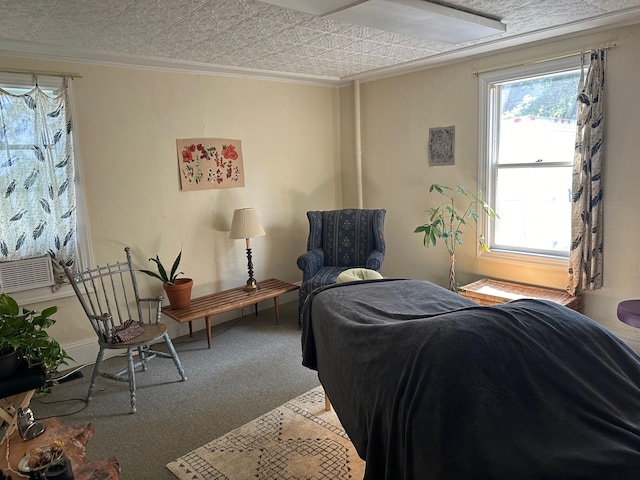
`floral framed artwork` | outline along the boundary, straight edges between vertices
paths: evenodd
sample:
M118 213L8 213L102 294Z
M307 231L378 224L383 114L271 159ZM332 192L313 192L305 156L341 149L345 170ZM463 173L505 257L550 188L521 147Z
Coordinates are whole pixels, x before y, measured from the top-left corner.
M244 187L244 172L240 140L226 139L197 138L193 139L176 139L181 186L181 190L188 191L210 189L218 189L238 187Z
M454 165L455 135L455 126L450 126L446 127L429 128L428 153L428 158L429 166Z

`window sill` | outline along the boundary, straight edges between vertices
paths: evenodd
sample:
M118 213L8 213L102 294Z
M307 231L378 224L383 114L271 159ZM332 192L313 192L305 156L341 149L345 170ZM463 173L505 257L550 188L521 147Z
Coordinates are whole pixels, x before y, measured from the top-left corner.
M549 268L567 270L569 263L568 258L562 257L553 257L551 256L509 252L496 250L492 250L488 252L484 251L480 251L478 255L479 260L493 261L518 265L523 265L535 267Z
M75 294L71 285L64 285L57 291L54 293L52 287L44 287L16 292L8 293L20 306L22 308L27 305L45 302L67 297L74 296Z

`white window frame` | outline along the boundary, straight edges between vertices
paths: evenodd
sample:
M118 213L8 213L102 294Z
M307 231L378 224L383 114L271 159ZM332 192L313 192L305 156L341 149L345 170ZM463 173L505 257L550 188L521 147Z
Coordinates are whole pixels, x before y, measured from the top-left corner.
M495 136L497 132L493 131L493 127L496 123L494 117L500 113L491 108L497 102L492 102L492 84L503 82L522 80L541 75L559 73L579 69L581 65L579 55L550 61L512 67L478 74L479 82L479 167L478 174L479 188L483 193L484 198L490 205L494 207L496 197L495 186L497 169L493 167L492 160L497 156ZM558 268L568 268L568 256L560 255L541 254L493 249L489 251L478 249L478 258L503 262ZM492 237L493 221L482 212L478 224L478 233L481 239L489 244Z
M76 222L78 249L77 268L81 270L89 267L92 263L92 252L86 200L82 180L81 164L79 152L77 128L74 128L73 136L74 150L76 201ZM51 287L44 287L9 293L21 306L53 300L76 295L70 285L65 284L56 291ZM26 88L33 87L35 76L31 74L0 72L0 87ZM62 76L37 75L37 83L42 88L59 88L62 84L63 80ZM77 127L74 103L72 80L70 80L69 87L71 94L70 106L74 123Z

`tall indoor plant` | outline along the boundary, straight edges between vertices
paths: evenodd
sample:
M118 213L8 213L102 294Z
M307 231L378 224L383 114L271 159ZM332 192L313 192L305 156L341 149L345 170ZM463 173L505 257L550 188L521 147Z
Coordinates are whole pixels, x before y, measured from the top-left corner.
M178 268L181 260L182 251L181 250L173 263L169 273L162 263L158 255L154 258L149 258L150 261L155 263L158 271L154 272L149 270L139 270L142 272L161 281L170 303L173 308L185 308L189 306L193 281L189 278L178 278L179 275L183 275L183 272L178 272Z
M414 233L423 233L423 242L426 247L435 246L438 238L442 239L450 256L449 289L453 291L457 291L455 279L455 253L457 245L462 245L462 227L468 225L471 220L477 225L480 208L491 219L497 217L497 213L481 198L481 192L476 195L471 193L463 186L457 186L455 191L450 187L433 183L429 188L429 193L435 192L447 198L441 204L428 210L430 221L415 228ZM455 202L456 194L459 199L463 200L466 207L462 210L456 208ZM482 239L479 239L479 245L488 252L489 248Z
M48 335L47 329L57 322L51 316L57 312L57 306L48 307L41 312L23 309L21 314L19 305L13 298L6 294L0 294L0 354L12 354L16 356L18 362L23 362L32 367L42 367L48 380L52 380L59 367L71 359L57 341ZM12 366L17 368L17 363Z

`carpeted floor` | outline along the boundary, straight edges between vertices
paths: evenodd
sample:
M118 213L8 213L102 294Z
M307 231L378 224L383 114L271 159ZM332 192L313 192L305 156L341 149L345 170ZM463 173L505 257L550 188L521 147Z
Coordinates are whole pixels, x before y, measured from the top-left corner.
M358 456L333 410L327 412L324 407L324 393L321 387L316 387L252 421L167 464L167 468L173 472L179 480L209 479L214 480L248 480L252 479L307 480L325 479L330 480L362 479L364 472L364 463Z
M99 378L93 400L86 406L82 399L86 396L92 366L83 368L83 378L56 386L50 395L32 400L31 407L36 417L61 416L68 424L93 423L96 433L87 446L88 461L114 456L120 461L123 480L175 480L175 476L165 467L167 463L248 422L319 385L317 374L301 365L301 332L297 321L298 303L292 302L280 305L280 324L276 326L274 308L261 310L257 318L249 309L247 315L212 328L212 349L208 349L204 330L195 331L193 338L185 336L173 340L188 377L187 382L182 382L171 359L156 359L150 362L148 371L137 374L137 414L130 414L128 384ZM114 368L124 362L122 358L107 360ZM201 328L204 321L194 323L195 328Z

